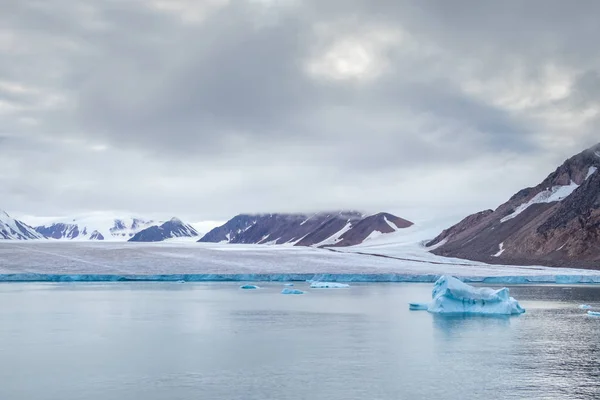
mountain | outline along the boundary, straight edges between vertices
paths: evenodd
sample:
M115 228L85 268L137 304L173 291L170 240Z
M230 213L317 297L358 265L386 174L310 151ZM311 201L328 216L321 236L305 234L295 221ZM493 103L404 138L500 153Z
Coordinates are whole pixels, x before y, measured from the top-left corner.
M222 226L215 228L202 237L198 242L216 242L258 244L292 244L298 246L348 246L358 244L370 238L411 226L411 222L387 213L381 213L365 217L362 213L354 211L342 211L329 213L303 214L262 214L254 215L244 214L236 216Z
M3 211L0 211L0 239L7 240L20 240L45 239L42 235L35 231L35 229L24 223L11 217L10 215Z
M176 218L173 218L159 226L152 226L136 233L129 241L132 242L153 242L162 241L166 239L180 237L195 237L199 236L198 232L191 225L183 223L182 221Z
M148 227L156 224L154 221L141 218L116 216L104 213L95 213L74 218L69 218L55 221L48 224L36 227L35 231L47 238L65 240L99 240L122 241L128 240L140 231Z
M434 246L432 252L439 255L503 264L540 264L552 266L565 266L588 268L600 268L600 171L600 143L567 160L537 186L521 190L495 210L487 210L469 216L457 224L447 229L427 245Z

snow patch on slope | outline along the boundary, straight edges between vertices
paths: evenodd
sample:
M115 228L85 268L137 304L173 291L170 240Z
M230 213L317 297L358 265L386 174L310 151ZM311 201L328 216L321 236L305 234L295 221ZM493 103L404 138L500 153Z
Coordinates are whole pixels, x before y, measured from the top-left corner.
M539 193L526 203L524 203L517 207L513 213L501 219L502 224L503 223L516 217L519 215L531 206L535 204L549 203L561 201L571 195L579 186L575 182L571 181L570 185L559 186L555 186Z
M387 224L395 231L397 231L399 230L398 226L397 226L392 222L387 219L388 218L384 216L384 219Z
M588 171L588 173L585 179L587 180L589 178L595 173L597 172L598 168L594 166L591 166Z
M335 244L340 241L340 237L345 233L351 229L353 225L352 222L348 222L342 229L323 241L314 245L315 247L319 247L327 245L331 245Z
M499 251L491 257L500 257L503 253L505 251L504 247L504 243L503 242L499 244Z

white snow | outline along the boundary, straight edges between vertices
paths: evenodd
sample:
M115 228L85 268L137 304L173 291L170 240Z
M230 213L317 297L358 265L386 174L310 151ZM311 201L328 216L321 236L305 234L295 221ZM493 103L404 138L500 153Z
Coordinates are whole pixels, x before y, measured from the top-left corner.
M591 166L588 171L586 178L585 178L586 180L592 176L593 174L597 172L598 168L594 166Z
M318 247L326 245L331 245L335 244L339 241L341 236L349 230L350 230L352 226L352 222L348 222L342 229L323 241L314 245L314 247Z
M87 274L148 275L159 274L198 274L205 275L242 274L242 281L255 281L256 274L269 274L273 279L290 280L289 274L310 274L311 281L332 282L360 280L395 279L392 275L397 274L410 277L437 276L445 274L473 279L496 277L502 282L524 283L531 282L600 282L600 271L534 266L517 266L491 265L478 262L441 257L430 253L421 244L426 229L421 232L416 230L409 234L398 232L375 239L372 244L335 249L336 251L307 247L178 242L140 243L125 242L53 241L0 241L0 274L28 273L43 274L66 274L70 275ZM385 236L395 236L396 243L390 243L391 239ZM358 275L367 274L372 277L362 277Z
M596 156L600 158L600 151L596 151L595 154Z
M441 276L434 285L432 296L433 300L429 304L427 310L432 313L443 314L465 314L492 315L515 315L524 313L525 311L515 299L509 296L509 289L505 288L497 290L489 288L476 288L466 284L454 277L450 276Z
M0 239L3 239L6 235L8 240L14 239L18 240L29 239L43 239L43 236L35 231L32 227L24 225L20 228L17 224L17 220L16 220L4 211L0 211L0 232L4 232L0 235Z
M499 244L499 251L492 256L494 257L500 257L503 253L505 251L504 247L504 243L503 242Z
M371 232L364 240L365 241L371 240L379 237L383 235L383 233L377 230L375 230Z
M384 216L384 219L387 224L395 231L398 231L399 229L397 225L396 225L392 222L387 219L388 218Z
M571 181L570 185L559 186L555 186L549 189L540 192L529 201L518 206L513 213L501 219L502 224L503 223L514 218L523 212L531 206L535 204L556 202L561 201L573 193L579 186L575 182Z
M162 224L165 221L154 221L141 217L105 212L93 212L95 213L84 214L72 217L60 217L48 219L41 225L48 227L56 223L61 223L67 225L74 225L67 230L72 232L76 226L79 232L79 236L71 240L88 241L93 232L97 231L103 236L105 241L127 241L138 232L151 226ZM116 221L121 221L125 227L122 229L114 229ZM135 220L139 224L135 229L133 226ZM86 233L83 235L84 229Z

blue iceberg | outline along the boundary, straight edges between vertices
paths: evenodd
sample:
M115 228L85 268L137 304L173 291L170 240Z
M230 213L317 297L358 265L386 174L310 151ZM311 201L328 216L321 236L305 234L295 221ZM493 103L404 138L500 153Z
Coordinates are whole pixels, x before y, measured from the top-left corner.
M526 312L515 299L509 296L509 289L507 288L496 290L489 288L476 288L466 284L454 277L448 276L442 276L435 282L432 294L433 300L428 304L426 310L431 313L442 314L466 314L489 315L517 315ZM424 305L417 303L411 303L411 309L425 309Z
M294 289L284 288L281 293L281 294L288 295L300 295L304 294L304 292L300 290Z
M593 307L591 305L583 304L579 306L579 309L586 310L592 309Z
M587 312L587 313L589 316L600 317L600 312L590 311Z
M259 287L255 285L251 285L248 284L240 286L240 289L249 290L254 290L259 289Z
M410 303L409 305L409 309L412 310L418 311L419 310L428 310L429 306L429 304L427 303Z

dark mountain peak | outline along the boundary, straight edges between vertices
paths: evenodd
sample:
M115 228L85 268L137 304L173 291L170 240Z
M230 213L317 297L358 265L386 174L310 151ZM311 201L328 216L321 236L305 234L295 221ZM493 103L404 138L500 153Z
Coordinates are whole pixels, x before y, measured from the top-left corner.
M178 218L174 217L159 226L152 226L140 231L128 240L131 242L153 242L162 241L166 239L181 237L198 237L198 231L190 225L185 223Z
M212 230L198 241L203 242L219 242L257 244L293 244L297 246L318 246L335 245L344 246L357 244L374 235L374 230L380 234L387 233L410 226L411 222L387 213L379 213L365 218L361 212L350 210L319 212L307 214L303 213L283 214L260 214L252 215L242 214L233 218L223 225Z
M481 261L520 264L538 264L597 268L600 260L600 143L568 159L537 186L524 189L518 192L494 211L489 210L472 215L445 231L427 245L439 245L433 252L440 255Z
M105 240L104 236L99 232L96 230L94 230L90 235L90 240Z

